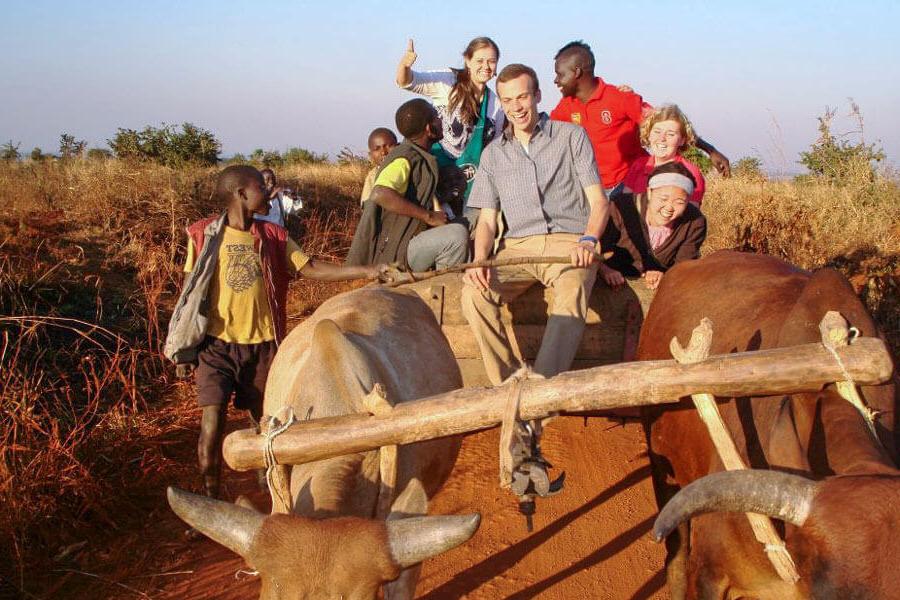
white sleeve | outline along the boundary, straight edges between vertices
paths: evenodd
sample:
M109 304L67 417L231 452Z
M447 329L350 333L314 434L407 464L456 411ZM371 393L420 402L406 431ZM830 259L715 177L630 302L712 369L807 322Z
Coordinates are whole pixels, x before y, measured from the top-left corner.
M285 215L297 215L303 207L303 203L298 193L290 190L287 190L278 195Z
M448 104L450 91L455 82L456 78L455 74L449 69L444 70L426 71L412 71L412 82L403 88L415 93L431 98L432 102L438 105L444 105Z

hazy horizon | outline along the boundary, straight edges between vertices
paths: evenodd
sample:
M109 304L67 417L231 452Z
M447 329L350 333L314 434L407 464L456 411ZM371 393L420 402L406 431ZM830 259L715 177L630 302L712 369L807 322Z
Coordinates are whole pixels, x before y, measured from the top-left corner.
M833 131L840 134L858 129L848 115L850 96L859 105L865 124L865 141L879 144L894 165L900 156L900 78L896 77L900 45L890 26L900 18L900 3L866 2L859 4L798 2L787 6L772 1L737 7L693 2L627 4L570 3L560 8L528 1L511 5L406 3L408 15L397 15L398 6L384 2L342 4L262 2L252 5L203 1L184 5L167 1L148 6L95 1L86 6L57 2L7 3L0 29L1 80L0 142L20 142L23 156L36 146L55 153L63 131L88 141L90 147L103 147L118 129L191 122L213 132L222 143L222 156L297 146L334 156L344 146L363 153L368 132L376 126L393 126L393 110L412 95L394 86L394 72L409 36L415 38L419 70L462 65L460 53L471 37L488 34L501 46L500 65L521 61L537 69L543 93L542 110L549 112L560 98L553 81L553 55L563 43L581 38L591 45L597 58L597 74L612 84L628 83L650 103L678 102L700 133L734 161L747 155L761 158L768 172L799 173L798 154L817 138L817 119L828 106L838 109Z

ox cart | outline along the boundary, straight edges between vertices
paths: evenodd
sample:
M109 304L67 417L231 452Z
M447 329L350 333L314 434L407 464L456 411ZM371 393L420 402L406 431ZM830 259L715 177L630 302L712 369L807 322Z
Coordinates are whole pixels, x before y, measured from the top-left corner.
M254 430L236 431L227 437L222 450L227 464L238 470L301 464L382 448L381 479L389 487L393 477L391 459L397 446L501 426L501 482L521 497L547 494L552 488L544 469L543 478L525 470L525 485L515 488L524 463L541 457L521 452L522 441L535 431L527 425L551 415L632 410L636 407L674 403L691 396L727 470L746 468L719 414L714 397L766 396L818 391L835 381L844 396L871 422L871 415L856 392L856 385L877 385L891 378L893 367L883 340L863 337L848 344L848 324L836 313L829 313L821 324L822 342L710 356L711 324L703 320L686 348L672 339L672 360L633 362L643 321L653 296L640 280L632 280L622 289L612 290L602 285L596 286L590 299L586 328L572 370L550 379L519 378L504 386L488 387L478 347L460 310L461 276L452 273L407 285L428 305L447 340L461 371L464 388L394 406L376 384L364 403L369 412L297 421L293 415L271 419L261 434ZM539 348L552 292L535 284L502 309L503 321L516 354L526 362L533 361ZM784 581L798 580L792 561L767 518L757 514L751 521L756 538L768 548L781 546L782 552L769 554L770 561ZM289 511L289 506L279 504L272 489L274 511ZM270 481L270 486L283 486L281 496L288 495L287 482Z

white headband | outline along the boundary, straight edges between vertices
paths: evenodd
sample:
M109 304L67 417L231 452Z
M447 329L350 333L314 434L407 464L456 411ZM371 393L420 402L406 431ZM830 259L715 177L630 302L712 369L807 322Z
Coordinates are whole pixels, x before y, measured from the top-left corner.
M694 185L690 178L684 175L676 173L660 173L650 178L648 182L648 189L653 189L664 186L672 185L685 190L688 196L692 195L694 189Z

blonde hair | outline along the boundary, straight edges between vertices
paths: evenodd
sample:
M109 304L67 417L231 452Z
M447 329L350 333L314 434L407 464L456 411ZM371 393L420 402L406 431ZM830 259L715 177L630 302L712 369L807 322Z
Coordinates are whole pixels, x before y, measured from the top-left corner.
M672 120L680 123L684 140L678 152L683 152L696 144L697 136L690 121L677 105L671 104L659 107L643 120L640 126L640 139L642 146L649 147L649 135L652 128L658 123L664 121Z

